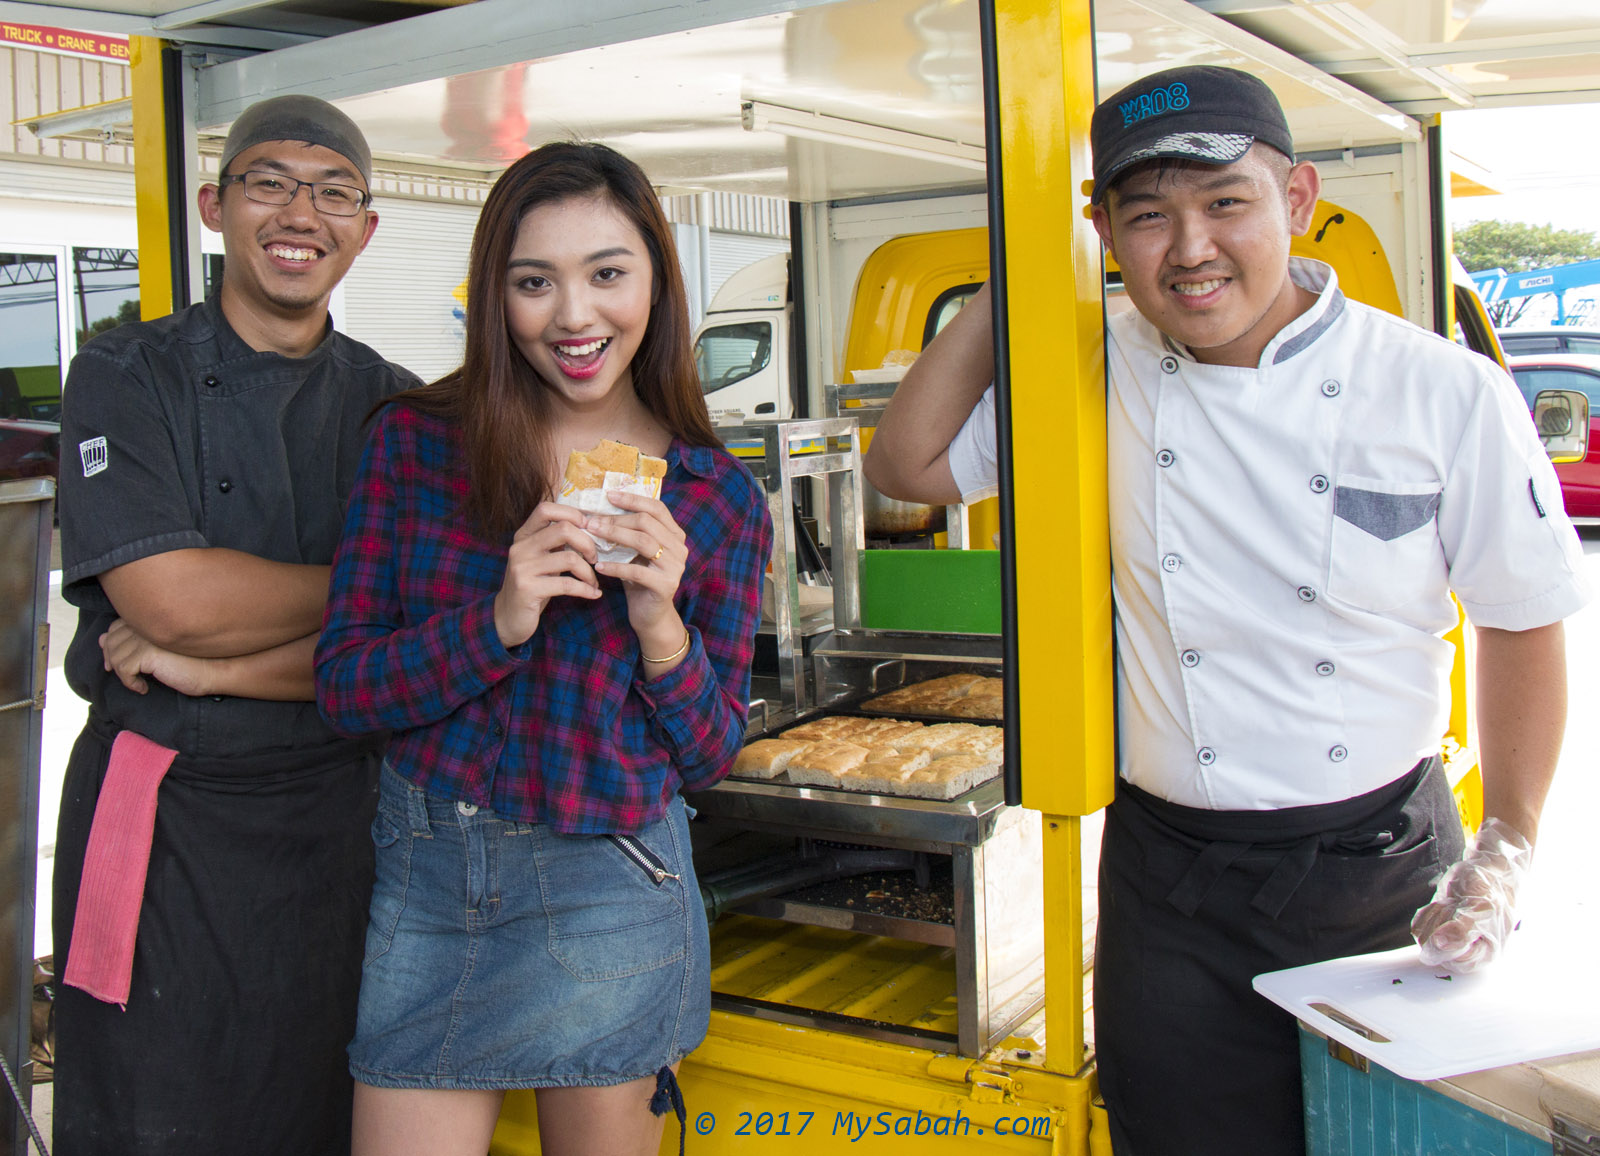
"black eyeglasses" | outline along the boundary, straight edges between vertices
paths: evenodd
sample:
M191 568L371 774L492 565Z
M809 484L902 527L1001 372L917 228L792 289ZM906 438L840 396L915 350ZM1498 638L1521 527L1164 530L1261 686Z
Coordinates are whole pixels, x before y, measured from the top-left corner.
M290 205L302 187L310 188L311 203L316 210L326 215L348 217L358 215L370 200L370 195L355 187L337 183L301 181L291 177L266 171L253 170L240 174L223 176L218 180L219 189L234 183L242 183L246 198L260 203L281 206Z

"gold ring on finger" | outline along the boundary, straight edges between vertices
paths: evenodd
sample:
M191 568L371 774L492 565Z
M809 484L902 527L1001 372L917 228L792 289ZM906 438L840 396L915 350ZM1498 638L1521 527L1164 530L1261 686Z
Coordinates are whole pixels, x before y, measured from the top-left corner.
M653 562L658 561L664 551L664 547L659 547L652 557L651 561Z

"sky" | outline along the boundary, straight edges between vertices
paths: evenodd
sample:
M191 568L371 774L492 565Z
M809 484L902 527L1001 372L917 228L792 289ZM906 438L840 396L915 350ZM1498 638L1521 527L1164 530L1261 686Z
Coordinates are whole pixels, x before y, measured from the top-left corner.
M1445 114L1446 148L1487 171L1487 183L1504 190L1504 195L1454 198L1451 204L1451 221L1457 227L1475 220L1500 219L1600 234L1600 150L1595 147L1600 134L1600 104L1568 104L1528 108L1480 110ZM1600 325L1600 285L1568 291L1565 307L1584 326ZM1515 323L1520 326L1550 324L1556 320L1555 298L1545 295L1533 298Z
M1452 201L1452 220L1457 224L1486 219L1516 220L1600 234L1600 110L1600 104L1569 104L1510 109L1491 109L1445 114L1446 147L1489 172L1492 185L1506 191L1503 196L1459 198Z

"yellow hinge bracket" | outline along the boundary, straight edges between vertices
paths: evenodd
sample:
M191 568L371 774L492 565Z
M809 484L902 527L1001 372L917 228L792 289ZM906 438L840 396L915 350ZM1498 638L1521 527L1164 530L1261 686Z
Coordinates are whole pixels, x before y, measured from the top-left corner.
M960 1057L938 1056L929 1062L927 1070L930 1076L953 1083L968 1086L971 1090L969 1094L977 1102L1000 1102L1008 1098L1012 1087L1012 1078L1009 1072L1000 1065L980 1060L975 1061Z
M1088 1074L1067 1075L1032 1066L1005 1065L950 1056L940 1056L930 1061L927 1069L930 1076L953 1083L967 1085L975 1102L1030 1102L1059 1108L1081 1103L1086 1105L1093 1093L1092 1080Z

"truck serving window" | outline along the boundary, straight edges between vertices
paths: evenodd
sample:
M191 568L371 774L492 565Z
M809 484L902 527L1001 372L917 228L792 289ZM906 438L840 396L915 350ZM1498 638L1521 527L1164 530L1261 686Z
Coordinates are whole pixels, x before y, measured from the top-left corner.
M763 321L747 321L705 329L697 340L694 353L703 393L708 394L757 374L769 364L773 342L771 324Z
M929 311L928 319L924 330L922 348L926 348L936 334L946 326L979 290L981 283L976 283L957 286L944 291L935 300Z

